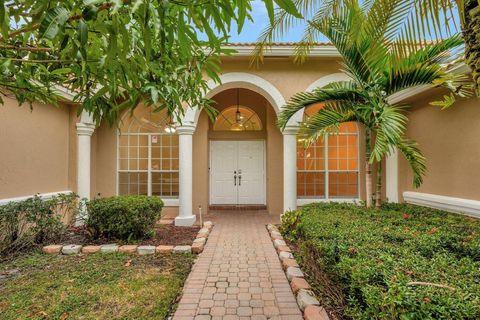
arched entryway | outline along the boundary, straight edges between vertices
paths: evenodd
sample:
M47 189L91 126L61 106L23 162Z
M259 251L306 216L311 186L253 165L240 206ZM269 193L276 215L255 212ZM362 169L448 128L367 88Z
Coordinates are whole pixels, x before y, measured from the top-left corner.
M194 207L211 208L239 207L265 208L271 213L280 213L283 209L281 199L283 195L282 182L283 163L282 134L276 125L277 115L273 107L267 99L259 93L245 88L227 88L212 96L216 108L219 112L215 120L211 121L205 112L199 113L196 130L193 136L193 199Z
M197 108L188 108L177 130L179 137L179 213L175 221L176 225L192 225L196 219L194 213L200 212L199 207L208 208L208 185L209 177L208 121L201 121L201 111ZM205 96L209 98L229 89L248 89L262 96L272 107L268 109L276 117L285 103L285 99L277 88L266 80L256 75L248 73L232 72L220 76L220 84L211 80L208 84L209 90ZM296 174L295 167L287 169L283 165L283 176L279 174L268 182L275 183L278 189L293 184L284 182ZM275 212L283 212L285 208L291 208L290 204L295 205L297 195L293 194L285 201L282 207L280 199L276 199L274 203L279 205ZM289 149L283 148L283 159L285 159L285 150L295 150L295 139L292 133L289 134L290 139L283 139L283 146L287 142ZM281 132L277 131L276 149L281 151L282 140ZM278 194L285 196L285 189ZM271 202L267 193L267 203ZM267 159L267 168L271 167ZM282 155L276 158L281 159Z

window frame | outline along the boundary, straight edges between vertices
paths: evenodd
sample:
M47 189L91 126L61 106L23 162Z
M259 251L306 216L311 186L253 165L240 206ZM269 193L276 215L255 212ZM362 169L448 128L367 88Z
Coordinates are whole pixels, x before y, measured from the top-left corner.
M169 158L170 166L175 158L179 163L179 141L177 133L172 133L162 132L160 127L154 132L142 132L142 130L145 126L141 123L139 124L137 119L130 119L130 124L124 128L127 132L122 132L122 127L118 128L116 137L117 139L116 180L116 195L120 195L120 188L123 183L121 183L120 178L121 173L147 173L147 196L157 196L161 198L166 206L178 206L179 200L178 195L174 196L152 195L153 184L152 175L154 173L177 173L179 176L179 169L176 170L152 169L152 159L162 161L163 158L161 152L158 158L152 158L152 136L172 136L177 136L177 152L176 156L171 153ZM130 169L130 161L135 160L140 161L146 159L140 157L140 153L134 158L130 157L131 148L130 139L132 136L137 137L146 136L148 141L147 145L141 147L147 147L147 169ZM121 148L127 148L127 157L122 159L120 152ZM128 164L127 169L121 169L121 161L126 160ZM132 124L137 121L136 132L130 132ZM121 145L121 137L127 137L127 145ZM128 194L136 194L134 193L130 193L130 177L129 180L126 184L128 185ZM139 150L140 146L136 144L137 150ZM170 145L170 150L174 147L171 143ZM162 148L162 144L159 144L158 148ZM161 137L158 139L162 142ZM169 188L173 188L171 184Z
M329 134L328 136L323 139L324 157L324 170L299 170L297 163L298 163L298 158L296 163L297 183L297 205L301 206L304 205L315 202L327 202L331 201L340 202L354 202L360 200L360 134L357 122L352 122L355 126L355 132L341 132ZM356 141L357 151L356 155L357 165L357 170L329 170L329 139L333 136L353 136L357 137ZM347 196L330 196L329 174L337 172L357 173L357 191L355 197ZM299 196L298 192L299 188L298 177L298 173L324 173L324 196ZM297 155L299 146L297 141ZM338 148L337 144L336 148Z

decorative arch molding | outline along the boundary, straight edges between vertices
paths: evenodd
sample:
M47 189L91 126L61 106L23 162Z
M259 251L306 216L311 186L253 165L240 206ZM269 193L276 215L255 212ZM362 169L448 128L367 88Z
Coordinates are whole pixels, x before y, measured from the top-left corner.
M207 84L209 89L205 96L206 98L210 98L223 91L234 88L249 89L265 97L274 109L277 115L281 110L285 103L285 99L281 93L273 84L261 77L250 73L238 72L230 72L232 73L227 73L220 76L221 83L217 83L210 79ZM197 108L188 108L182 121L182 126L196 126L201 111Z
M347 74L343 73L333 73L322 77L318 79L309 85L305 90L307 92L312 92L314 89L323 87L333 82L340 81L350 80L351 79ZM299 123L303 121L304 109L301 109L290 119L289 124L291 126L298 126Z

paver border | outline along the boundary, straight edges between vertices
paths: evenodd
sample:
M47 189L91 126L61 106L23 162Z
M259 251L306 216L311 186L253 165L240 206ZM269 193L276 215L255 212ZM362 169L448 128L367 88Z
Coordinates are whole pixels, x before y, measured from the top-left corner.
M114 243L99 245L87 245L85 246L73 244L62 245L58 244L53 244L42 247L42 253L53 255L55 254L72 255L76 254L113 253L119 252L131 254L142 255L165 254L172 253L192 253L197 254L202 253L213 227L213 222L209 221L206 221L198 232L196 237L193 241L191 245L180 245L176 246L172 245L160 245L156 246L146 245L126 244L120 246Z
M294 258L291 250L285 242L283 237L276 226L272 224L268 224L266 227L273 245L276 250L280 262L290 284L292 291L296 298L297 304L303 314L304 320L330 320L330 318L311 290L311 287L305 279L304 274L301 270L298 263Z

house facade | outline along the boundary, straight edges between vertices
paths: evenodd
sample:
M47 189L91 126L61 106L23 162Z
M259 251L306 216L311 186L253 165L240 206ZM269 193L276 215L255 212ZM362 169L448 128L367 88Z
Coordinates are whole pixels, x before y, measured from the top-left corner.
M333 81L349 78L342 72L338 52L328 44L319 45L303 65L293 63L293 45L280 43L267 53L263 64L258 68L250 67L250 56L253 46L249 44L236 44L237 55L222 59L221 84L210 81L206 96L214 101L219 114L212 120L202 109L187 109L181 122L176 123L162 112L155 113L141 104L132 115L126 113L117 127L110 127L104 123L96 126L87 113L77 117L77 107L67 100L72 98L65 92L66 101L58 107L35 104L32 111L26 106L18 107L16 101L7 97L4 106L0 108L0 203L24 198L37 193L45 195L73 191L83 198L130 194L142 194L161 197L165 203L164 215L174 217L177 225L192 225L201 210L204 215L211 210L242 207L265 210L276 215L312 202L325 201L359 201L365 199L364 136L362 127L355 123L343 124L338 133L307 147L298 134L299 123L322 106L312 106L298 113L282 131L276 126L277 117L285 103L295 93L321 87ZM407 135L418 142L427 159L428 171L424 184L418 189L413 189L411 172L402 156L393 152L385 162L383 197L392 203L405 201L473 215L480 215L480 107L478 99L461 100L451 109L442 111L427 104L443 94L443 90L424 87L403 92L393 98L395 102L411 105Z

